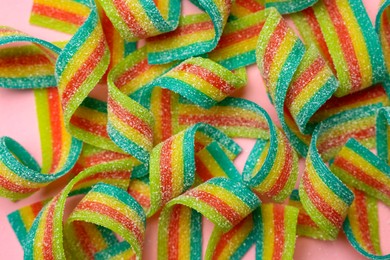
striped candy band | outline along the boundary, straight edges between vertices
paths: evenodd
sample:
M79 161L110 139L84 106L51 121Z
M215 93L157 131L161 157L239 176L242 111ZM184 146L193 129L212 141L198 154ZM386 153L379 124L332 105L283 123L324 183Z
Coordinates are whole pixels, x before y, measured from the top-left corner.
M69 172L77 161L81 150L82 143L74 138L66 132L62 119L62 111L57 90L54 88L46 89L36 90L35 95L41 141L43 162L41 167L29 153L19 144L14 140L8 137L2 137L0 143L0 195L15 201L29 196L36 191Z
M238 154L240 150L239 146L221 132L210 126L205 124L197 124L173 136L155 147L151 154L149 175L150 173L151 207L148 216L152 215L162 206L172 199L178 196L190 188L194 184L195 178L195 155L197 143L203 139L213 139L217 141L219 145L214 148L222 154L221 146L222 147L234 154ZM217 164L221 159L220 166L224 161L211 152L203 156L208 156L207 161L208 164ZM232 176L232 167L221 167L223 176Z
M390 109L385 107L386 108L381 108L378 112L376 123L376 136L377 134L376 141L378 158L379 156L385 163L389 164L390 162L390 155L389 150L390 142L389 138L390 136L389 131L390 133L390 126L389 128L390 122Z
M265 0L266 4L266 8L275 7L281 14L285 14L297 12L305 9L311 6L317 2L319 0L281 0Z
M39 201L27 206L25 206L11 213L7 216L8 220L16 235L21 245L23 245L25 239L35 219L38 215L41 210L44 206L49 200L42 200L44 201Z
M255 220L254 213L252 213L242 221L227 232L222 232L221 230L215 229L213 231L209 241L205 257L207 259L241 259L249 249L256 241L256 224ZM258 208L254 211L257 212Z
M389 92L390 94L390 75L389 77L390 69L390 40L389 36L390 32L390 17L389 19L390 10L389 5L390 7L390 1L388 0L382 0L381 5L376 18L376 31L379 35L380 41L381 41L382 49L384 56L385 63L387 68L387 73L385 73L385 86L388 94Z
M327 58L330 66L334 68L340 84L335 94L337 96L343 96L371 86L376 83L382 82L385 74L385 70L382 53L380 51L380 45L378 37L373 29L371 22L361 1L345 0L341 1L331 0L322 0L313 6L299 13L293 15L294 21L306 43L314 42L322 52L323 56Z
M83 222L92 223L96 225L102 226L114 231L130 244L138 257L142 257L142 251L144 236L146 225L146 218L143 210L137 202L123 190L111 185L101 183L94 186L75 208L67 221L67 225ZM74 246L69 246L74 249ZM83 243L88 242L84 240Z
M176 30L169 33L147 39L148 61L153 64L166 63L175 60L181 60L206 53L214 49L217 45L220 38L229 15L231 6L233 1L229 0L222 1L202 0L193 0L191 1L207 14L199 14L183 16L180 18L178 26Z
M201 253L202 234L201 230L202 216L196 211L183 205L178 204L167 209L164 213L164 215L159 222L158 241L158 256L162 259L201 259L202 251Z
M388 205L390 205L390 166L383 162L366 148L353 139L350 139L345 145L337 154L332 162L330 170L338 177L349 186L361 190L366 194L386 203Z
M232 6L229 18L229 20L235 20L251 14L254 13L258 12L264 9L265 9L265 1L263 0L235 0Z
M137 260L136 255L134 251L132 249L129 243L125 241L121 241L123 242L119 242L108 248L99 252L94 255L94 259L98 260L113 259L122 259Z
M343 225L343 228L349 241L355 249L370 259L385 259L389 257L389 255L385 256L381 256L380 242L379 238L378 217L377 200L369 196L367 196L362 192L353 188L355 199L349 210L348 216Z
M62 221L66 199L72 191L77 190L81 187L88 190L97 183L101 182L103 176L113 176L113 168L116 172L129 170L129 164L122 165L114 162L99 165L91 167L79 174L69 182L67 186L58 194L43 208L34 222L28 234L24 244L25 256L30 259L53 257L56 258L64 258L66 245L64 246ZM112 203L123 200L127 206L125 208L132 211L142 212L141 219L143 212L141 207L137 208L136 203L126 191L121 191L113 186L106 184L100 184L106 187L116 190L108 194L114 196L118 196L119 198L112 197ZM127 189L131 175L127 174L127 184L116 181L120 188ZM112 215L112 224L116 215ZM90 218L92 224L94 219ZM131 201L131 206L127 205ZM104 215L104 211L100 214ZM67 251L67 254L71 252Z
M124 39L131 41L146 38L174 30L177 26L180 13L180 2L177 0L170 0L148 1L142 0L136 1L114 0L99 0L100 3L110 20Z
M17 30L4 26L0 26L0 46L4 46L0 52L0 86L4 88L14 88L18 89L51 87L56 85L56 81L54 77L53 68L57 55L61 52L60 48L46 41L32 37ZM29 45L19 46L11 46L16 43L18 44L26 43Z
M293 190L293 192L291 193L288 205L292 206L298 209L299 211L297 223L296 232L298 236L310 237L315 239L326 240L332 240L332 237L330 236L315 223L307 213L305 209L304 209L300 200L299 194L299 190Z
M177 222L181 223L182 219L184 213L180 214L182 209L179 211L177 207L184 208L188 207L189 210L194 209L206 217L214 223L217 230L224 231L228 231L242 221L254 210L261 204L258 198L246 187L238 182L230 180L226 178L214 178L186 192L170 201L163 209L160 216L159 225L159 252L163 253L167 252L167 254L162 254L159 256L168 258L168 250L172 250L173 258L178 258L180 252L187 254L182 256L186 258L195 258L196 255L191 256L191 252L199 252L201 243L195 243L191 246L199 247L191 251L184 248L176 249L170 245L175 241L167 241L169 234L177 233L174 235L181 237L183 232L187 232L189 227L177 230L175 225L161 225L177 217ZM195 228L190 232L193 232Z
M58 1L52 0L33 0L33 5L30 18L30 23L39 26L44 27L71 34L74 34L78 29L85 21L89 14L89 8L83 4L76 1L70 0L62 0Z
M261 227L259 229L258 238L256 242L256 255L258 259L293 259L296 236L296 228L298 216L298 209L294 207L278 204L267 203L261 205L261 214L256 215L258 223Z

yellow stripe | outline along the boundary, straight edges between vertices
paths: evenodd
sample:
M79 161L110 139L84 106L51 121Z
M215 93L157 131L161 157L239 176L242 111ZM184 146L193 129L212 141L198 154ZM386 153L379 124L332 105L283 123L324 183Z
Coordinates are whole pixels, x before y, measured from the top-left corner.
M389 178L386 178L385 174L379 170L352 150L348 148L345 148L340 152L339 156L344 159L361 169L363 169L364 173L369 176L381 183L385 184L388 187L390 187L390 182ZM352 177L355 178L357 177Z
M49 63L43 64L36 64L25 66L27 65L18 65L14 66L0 67L0 77L11 78L32 77L34 77L34 75L39 76L50 76L54 75L54 68L53 64Z
M188 208L184 206L179 206L181 207L180 211L179 228L179 250L178 259L188 259L191 255L190 249L192 248L190 247L191 241L191 215L192 209Z
M196 157L202 161L202 162L213 176L214 177L228 177L220 166L216 161L214 157L209 153L207 149L203 149L196 154Z
M308 83L302 91L296 97L292 103L290 108L290 112L294 115L298 115L301 110L314 95L316 95L319 90L325 85L332 75L331 71L326 67L324 67L310 83Z
M164 52L168 50L175 49L182 47L188 46L188 45L205 41L209 41L213 40L215 36L215 32L213 28L208 30L204 30L197 32L184 35L177 36L172 38L170 37L166 39L152 42L148 41L146 45L149 53L158 52Z
M209 58L215 61L219 61L231 58L250 51L255 50L257 42L258 37L257 35L253 37L239 42L223 48L218 49L214 51L209 54Z
M82 16L86 17L90 14L90 9L86 6L80 3L74 1L66 0L34 0L34 3L37 4L43 5L48 7L52 7L72 13Z
M127 1L125 2L128 8L131 12L133 14L134 18L139 25L146 31L147 31L149 35L156 35L160 33L160 32L154 25L151 21L146 13L144 8L143 7L140 3L140 1Z
M230 259L230 258L234 252L235 253L237 250L242 244L252 230L253 226L253 222L251 218L249 220L245 220L244 224L236 234L234 235L232 239L231 238L232 243L227 243L225 247L220 255L219 259Z
M358 22L348 1L337 1L337 5L339 9L344 21L348 21L345 24L348 30L359 65L360 70L362 79L361 88L368 87L372 85L372 69L370 57L368 51L366 47L367 45L361 30L359 26L358 27Z
M211 194L215 196L228 205L236 212L241 216L244 217L251 212L251 210L249 206L238 197L232 193L221 187L211 184L207 184L209 185L205 185L197 187L197 191L198 190L204 191Z
M274 235L275 237L274 230L274 220L273 205L271 204L263 204L261 207L262 214L263 218L263 224L264 230L267 230L267 232L263 237L264 240L263 245L263 259L272 259L272 258L274 251Z
M291 52L297 41L297 37L292 33L290 29L289 28L286 35L273 58L272 59L272 63L270 67L268 84L267 85L268 90L271 95L272 95L274 99L275 97L276 86L279 78L284 76L281 72L288 57Z
M344 215L346 207L348 209L348 205L336 195L333 191L329 189L329 187L324 184L320 177L315 173L315 170L310 160L306 163L306 167L308 174L308 180L312 185L314 189L321 197L325 202L327 204L330 206L342 216Z
M183 191L182 188L184 184L184 164L185 162L183 161L184 157L183 151L184 145L183 147L184 137L184 132L178 134L173 140L171 147L172 152L171 153L171 158L170 165L168 166L172 167L172 194L180 195Z
M33 222L36 217L33 212L31 207L29 206L27 207L21 208L19 212L20 215L23 223L27 231L30 230L31 226L32 226Z

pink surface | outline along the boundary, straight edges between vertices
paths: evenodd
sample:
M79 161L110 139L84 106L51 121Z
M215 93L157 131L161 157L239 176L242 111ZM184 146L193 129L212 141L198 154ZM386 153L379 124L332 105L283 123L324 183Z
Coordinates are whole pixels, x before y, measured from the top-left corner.
M0 89L0 136L10 136L22 144L37 160L41 161L39 137L35 111L35 105L32 91L20 91ZM6 218L9 213L21 207L54 195L60 189L58 182L40 191L29 198L16 203L0 198L0 259L20 259L24 256L22 249ZM69 39L68 35L29 25L28 20L33 0L0 0L0 25L7 25L23 31L40 38L51 41L55 41ZM320 260L337 259L365 259L348 244L345 236L341 234L337 241L326 242L305 238L298 238L294 258L303 260L316 259ZM240 91L237 95L255 102L266 109L275 121L277 120L275 112L266 95L262 79L256 66L251 66L248 70L249 83L245 89ZM381 245L384 253L390 253L390 210L381 204L379 208ZM148 221L145 245L145 259L156 259L156 247L157 225L156 216ZM239 139L238 143L245 149L236 162L238 169L242 170L245 161L253 144L251 140ZM379 0L364 0L365 5L373 21L378 8ZM206 220L204 224L205 241L211 233L212 224ZM193 12L194 10L187 1L183 1L185 5L185 12ZM254 247L247 254L247 259L254 259ZM73 198L73 203L69 203L68 209L75 203Z

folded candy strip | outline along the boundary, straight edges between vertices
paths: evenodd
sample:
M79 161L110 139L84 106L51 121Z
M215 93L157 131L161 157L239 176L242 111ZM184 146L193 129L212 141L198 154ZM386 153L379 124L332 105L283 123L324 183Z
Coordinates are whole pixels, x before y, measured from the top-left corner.
M308 47L303 44L274 8L265 9L262 1L236 1L232 8L233 14L225 26L231 7L231 2L195 1L207 13L179 18L178 3L171 9L162 8L175 1L102 1L104 11L91 1L36 1L32 12L39 15L32 18L35 22L54 19L53 26L60 27L79 15L68 32L75 34L62 51L53 45L4 27L0 44L24 41L37 43L41 53L29 46L8 53L20 67L41 62L47 67L34 75L50 75L49 61L54 61L59 53L55 68L59 94L56 100L57 90L47 90L49 100L61 101L65 117L58 125L65 125L70 134L100 148L87 146L76 164L81 147L71 164L76 166L75 172L92 165L71 180L69 184L42 209L31 228L31 219L24 222L25 228L18 236L23 239L26 258L62 258L76 254L88 257L141 256L145 218L162 208L159 226L159 257L201 258L201 213L216 225L207 249L206 258L240 257L256 242L258 259L292 258L296 234L335 240L342 226L351 244L363 255L375 259L384 259L388 256L380 256L376 215L368 212L376 209L375 198L388 203L388 110L381 108L389 104L383 86L366 87L388 81L379 41L360 1L310 1L266 2L265 6L275 5L279 11L289 13L304 10L292 15ZM275 126L263 110L249 101L227 97L246 83L242 70L234 71L256 62L265 79L268 95L275 106L285 134ZM231 162L241 149L219 130L225 131L231 137L250 137L258 139L248 159L241 177ZM293 147L302 155L307 155L306 164L298 195L292 196L290 206L277 205L290 195L297 177L297 156ZM67 196L88 193L72 214L64 230L62 224L63 211ZM377 27L387 63L386 20L388 1L384 1L378 20ZM88 94L102 79L109 83L108 103L89 98ZM33 86L19 79L18 69L11 69L14 81L3 80L5 87L16 88L50 87L48 81ZM160 34L147 40L147 46L119 60L134 49L134 43L126 53L126 42L117 36L125 33L128 41ZM20 148L8 153L7 161L14 155L38 173L39 165ZM387 142L377 142L378 158L357 142L347 140L352 137L368 147L375 147L375 121L377 125L377 138ZM49 55L26 63L17 57L29 52ZM60 156L52 151L52 156L42 167L51 170L56 169ZM168 62L208 52L216 47L206 58L196 57L179 62ZM125 242L112 241L113 231L123 237ZM270 199L273 203L260 205L259 197ZM72 2L76 9L70 12L63 7ZM11 223L17 223L17 212L10 216ZM367 165L373 170L368 172L359 165ZM50 122L43 109L40 116ZM144 27L132 27L142 20ZM154 19L150 24L139 17ZM51 152L49 144L42 150ZM273 238L264 233L272 230ZM133 216L132 220L126 220L126 215ZM350 95L342 98L329 97ZM330 160L330 169L325 163Z

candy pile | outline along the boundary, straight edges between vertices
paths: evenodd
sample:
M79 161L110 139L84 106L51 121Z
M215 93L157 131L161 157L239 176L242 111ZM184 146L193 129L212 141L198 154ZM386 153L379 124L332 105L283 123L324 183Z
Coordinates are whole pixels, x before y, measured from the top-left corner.
M26 259L55 259L72 258L119 259L142 258L147 218L159 213L158 242L158 257L162 259L200 259L202 255L202 215L215 224L206 251L205 259L240 259L255 243L257 259L293 259L296 235L334 241L342 229L355 250L372 259L390 259L390 255L381 256L378 226L377 201L390 205L390 113L388 96L390 92L390 0L382 1L374 30L361 0L192 0L204 13L182 16L179 0L34 0L30 22L34 24L73 34L67 43L52 44L8 27L0 27L0 87L17 89L34 89L44 162L39 165L29 153L14 140L7 137L0 138L0 196L16 201L25 198L63 176L68 175L69 183L53 198L23 208L10 214L8 219L23 247ZM269 97L276 109L281 128L277 127L263 109L253 102L229 96L246 85L246 66L256 63L264 79ZM255 138L256 142L241 174L232 163L242 149L233 141L234 137ZM108 84L107 103L88 96L97 84ZM64 222L64 212L67 198L83 194L83 198ZM293 190L298 178L298 156L305 157L305 169L298 190ZM286 23L286 17L293 21L301 37ZM145 38L145 46L137 49L137 41ZM371 152L375 147L378 155Z

